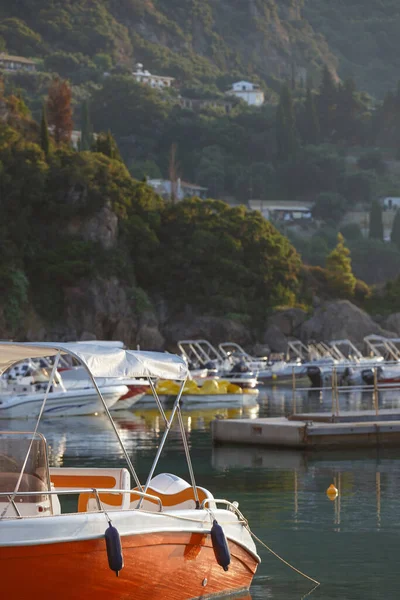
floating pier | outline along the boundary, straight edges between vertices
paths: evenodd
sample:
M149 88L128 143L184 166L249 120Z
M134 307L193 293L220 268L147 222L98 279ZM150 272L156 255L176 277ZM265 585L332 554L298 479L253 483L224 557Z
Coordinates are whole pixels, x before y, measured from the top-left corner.
M400 409L380 409L378 416L375 410L342 412L339 416L325 413L311 413L295 414L288 417L245 419L217 419L211 422L211 431L214 444L238 444L300 449L373 447L390 446L400 446Z

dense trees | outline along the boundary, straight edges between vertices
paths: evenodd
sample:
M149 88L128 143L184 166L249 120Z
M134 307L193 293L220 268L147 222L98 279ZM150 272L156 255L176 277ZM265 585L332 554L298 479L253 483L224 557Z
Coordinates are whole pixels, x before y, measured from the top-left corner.
M179 312L189 305L204 313L222 315L230 314L247 322L263 323L270 307L281 304L291 305L296 301L301 260L290 242L256 212L250 213L243 207L231 208L223 202L190 200L175 204L163 202L146 184L135 181L119 158L117 147L110 133L99 135L94 143L94 152L77 152L63 142L45 153L44 117L41 128L21 112L8 117L19 124L15 129L9 121L0 125L0 163L2 167L0 221L1 240L0 256L7 267L0 270L0 301L14 317L26 300L30 300L45 318L59 318L64 307L65 288L96 276L117 275L133 285L138 284L152 295L164 298L171 311ZM108 250L100 243L101 229L85 236L85 224L105 206L118 216L120 237L118 242Z

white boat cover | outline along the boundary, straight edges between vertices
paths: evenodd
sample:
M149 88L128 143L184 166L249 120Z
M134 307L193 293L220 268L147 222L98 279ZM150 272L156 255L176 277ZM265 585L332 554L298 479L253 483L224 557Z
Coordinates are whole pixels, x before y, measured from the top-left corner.
M72 355L88 368L94 377L120 378L125 377L146 377L185 381L188 375L188 368L185 361L179 356L167 353L127 350L117 347L113 344L90 342L81 343L77 342L65 343L26 343L0 342L0 374L13 365L28 358L41 358L54 356L59 352Z

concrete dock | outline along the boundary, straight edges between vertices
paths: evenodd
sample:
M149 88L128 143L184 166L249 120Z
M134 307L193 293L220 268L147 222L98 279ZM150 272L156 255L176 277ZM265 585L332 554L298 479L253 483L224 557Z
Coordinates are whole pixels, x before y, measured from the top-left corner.
M400 446L400 410L380 410L378 415L373 411L354 411L344 412L339 416L335 416L325 413L311 413L291 415L290 417L246 419L217 419L211 422L211 431L214 444L239 444L304 449L333 448L379 447L384 446Z

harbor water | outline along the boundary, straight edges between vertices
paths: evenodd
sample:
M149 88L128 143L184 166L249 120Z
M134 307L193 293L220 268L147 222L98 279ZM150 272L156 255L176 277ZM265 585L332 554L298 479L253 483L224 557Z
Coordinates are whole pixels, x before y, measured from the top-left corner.
M198 484L211 490L216 497L236 500L255 534L286 560L321 583L308 597L327 600L399 599L398 565L400 550L400 450L327 451L314 453L240 447L212 447L209 422L216 416L230 418L285 415L293 410L293 398L291 389L277 388L262 391L256 404L245 407L193 407L184 411L184 421L188 436ZM123 455L113 432L105 416L49 419L42 422L40 430L48 440L51 466L124 466ZM162 421L155 405L115 414L117 427L142 480L146 478L163 431ZM305 598L314 585L291 570L258 544L258 550L262 560L249 595L242 596L247 600L290 600ZM162 456L158 471L171 472L188 479L184 450L177 426L172 432ZM298 391L296 395L296 411L331 410L330 392ZM340 409L372 408L372 393L355 391L340 397ZM384 408L400 407L400 391L391 390L380 393L379 404ZM35 423L17 420L2 422L1 429L32 429ZM339 496L333 502L327 497L326 490L333 481L339 490Z

